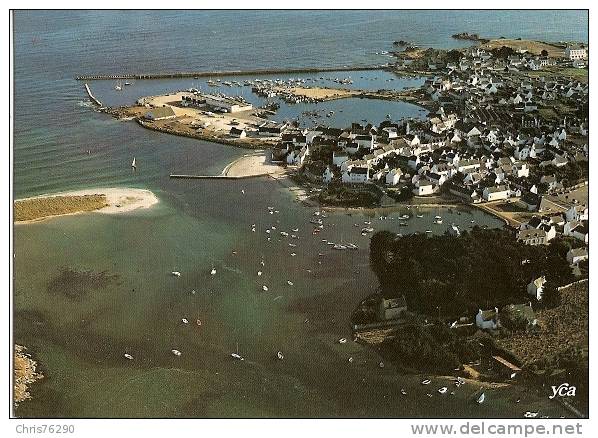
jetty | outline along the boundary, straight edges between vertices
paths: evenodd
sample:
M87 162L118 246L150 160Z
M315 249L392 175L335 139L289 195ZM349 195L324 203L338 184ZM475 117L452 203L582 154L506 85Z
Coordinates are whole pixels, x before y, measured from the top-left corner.
M100 107L102 107L103 106L101 102L93 95L87 83L86 84L85 82L84 87L88 95L90 100L95 104Z
M269 176L269 173L262 173L264 174L246 175L237 176L223 175L201 175L179 174L169 174L170 178L177 179L225 179L234 180L247 179L261 177Z
M103 74L80 75L75 77L76 80L88 81L93 80L113 80L136 79L150 79L210 77L227 76L240 76L280 74L303 73L313 73L343 71L381 70L389 67L386 65L362 65L358 66L322 67L314 67L271 69L241 70L198 71L194 72L178 72L146 73Z

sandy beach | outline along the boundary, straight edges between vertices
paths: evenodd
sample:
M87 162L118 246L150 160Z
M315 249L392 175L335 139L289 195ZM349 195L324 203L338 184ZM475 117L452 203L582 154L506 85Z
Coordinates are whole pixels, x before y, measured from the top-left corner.
M129 212L136 210L149 208L158 203L158 199L153 192L144 189L128 188L115 188L95 188L41 195L33 197L14 200L17 202L43 198L51 198L56 197L65 198L78 196L99 195L105 196L107 205L101 208L91 211L104 214L117 214ZM54 217L83 213L81 211L57 214L46 215L33 220L19 221L15 221L15 224L23 224L45 220Z
M269 152L264 151L258 154L245 155L226 166L222 173L224 175L234 177L244 177L266 175L281 175L286 173L286 169L283 167L271 162Z

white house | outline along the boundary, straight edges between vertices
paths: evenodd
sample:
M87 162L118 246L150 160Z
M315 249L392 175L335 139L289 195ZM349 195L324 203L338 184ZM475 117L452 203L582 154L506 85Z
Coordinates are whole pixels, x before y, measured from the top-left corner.
M413 193L417 196L425 196L433 194L435 188L433 184L429 181L424 179L421 179L415 183L415 188L413 189Z
M357 183L364 183L370 180L369 171L369 167L357 167L355 166L350 168L350 169L343 173L342 178L342 183L348 183L352 184Z
M528 284L527 289L528 295L535 297L538 301L542 299L543 294L544 290L544 286L546 282L545 276L537 278Z
M498 308L494 308L493 310L486 310L484 311L480 309L478 313L475 318L477 327L483 330L496 330L500 325L498 317Z
M508 199L509 195L509 189L505 186L497 186L493 187L486 187L483 192L483 198L487 201L491 201Z
M348 161L349 157L347 153L334 151L333 154L332 163L335 165L340 167L344 162Z
M569 59L570 60L578 60L582 59L584 60L588 58L587 49L585 48L575 48L567 47L565 50L565 57Z
M564 226L563 234L566 236L570 236L582 241L587 244L589 240L589 234L587 225L585 223L577 221L568 221Z
M396 185L398 184L403 173L400 169L396 168L391 170L386 174L386 178L385 181L387 185Z
M327 184L331 182L334 176L334 174L331 170L329 166L328 165L322 175L323 181L323 182Z
M588 210L587 206L583 205L575 205L568 209L565 214L567 221L577 221L588 220Z

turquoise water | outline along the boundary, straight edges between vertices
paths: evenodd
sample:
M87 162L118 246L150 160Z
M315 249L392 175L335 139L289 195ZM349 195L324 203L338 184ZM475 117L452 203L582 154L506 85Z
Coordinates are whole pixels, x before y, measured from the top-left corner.
M32 351L47 378L33 385L33 399L21 405L15 413L25 417L411 417L522 416L513 400L523 395L522 402L555 416L561 413L537 395L514 389L493 391L488 403L478 407L468 403L473 388L462 390L454 398L426 397L417 377L401 375L389 367L380 370L376 353L351 342L338 344L340 337L350 338L349 315L358 302L378 286L368 264L368 239L359 232L364 221L371 221L374 229L443 233L447 227L431 224L435 215L442 214L446 224L501 226L499 221L476 210L421 209L422 218L410 219L406 228L395 218L407 210L392 211L390 220L377 219L388 212L331 213L324 231L314 237L309 220L315 210L298 204L290 191L272 180L218 181L170 180L169 173L214 173L245 152L235 148L156 133L93 111L86 103L81 85L72 79L76 74L141 70L251 68L385 62L374 52L388 49L394 38L448 48L462 43L447 37L453 32L467 30L496 35L532 37L546 34L546 39L587 39L582 14L573 12L493 13L369 12L361 13L299 12L276 13L59 11L55 12L17 12L15 19L15 100L14 191L16 197L87 187L125 186L154 190L161 202L151 210L116 216L93 214L63 217L40 223L15 227L14 336ZM49 290L64 268L107 274L112 279L100 287L85 286L75 299ZM190 87L192 81L137 81L118 96L109 82L93 83L94 94L108 102L138 97L152 90ZM339 123L376 117L380 108L354 99L333 102ZM390 81L384 72L351 72L357 88L416 86L419 79ZM418 115L417 107L384 108L378 118ZM357 243L358 251L333 251L321 239ZM137 158L138 172L131 173L130 157ZM246 361L230 359L237 348ZM571 25L544 26L559 19ZM283 238L279 231L297 235L298 239ZM274 359L278 350L285 353L284 361ZM399 389L408 388L409 396L402 399ZM131 362L122 357L125 351L135 357ZM172 270L181 271L180 279L170 276ZM170 349L180 349L182 357L175 357ZM269 215L268 206L280 212Z

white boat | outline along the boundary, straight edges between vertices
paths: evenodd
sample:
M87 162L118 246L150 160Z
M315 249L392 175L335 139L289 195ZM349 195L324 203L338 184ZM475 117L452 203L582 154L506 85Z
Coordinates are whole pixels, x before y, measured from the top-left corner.
M179 355L180 357L182 353L179 350L173 349L171 351L174 355L178 357Z
M188 324L189 322L186 318L182 318L181 322L184 324Z
M114 88L116 91L120 91L122 90L122 86L120 82L121 81L117 81L117 82Z
M217 271L216 270L215 268L212 268L210 272L211 275L215 275Z
M129 360L133 360L133 356L127 353L126 354L125 352L124 357Z
M354 360L353 357L349 357L348 360L349 363L353 363Z
M540 413L538 412L526 411L524 415L525 418L535 418Z
M443 222L441 218L440 219L436 218L434 221L435 224L442 224Z
M257 276L261 276L262 275L262 271L258 271L257 274Z
M442 217L438 215L436 217L435 215L435 220L442 220Z
M262 286L263 291L268 291L268 287L265 285Z
M292 229L293 232L297 232L300 230L297 228Z
M338 342L341 344L345 344L347 341L347 339L345 338L340 338Z
M136 169L136 158L134 157L132 161L131 166L134 169Z
M429 385L431 382L432 381L428 379L424 379L421 383L423 385Z
M231 353L231 357L234 359L243 361L244 359L238 352L238 342L236 346L236 351L235 353Z
M438 389L438 392L441 394L445 394L447 392L448 388L446 387L440 387L442 388Z
M124 82L125 87L126 86L130 86L132 84L129 82Z
M411 216L407 214L402 214L404 215L399 216L399 219L404 220L410 219Z
M283 360L284 358L284 356L282 352L280 351L277 352L277 357L279 360Z
M171 274L172 275L176 277L180 277L181 275L182 274L178 271L172 271Z
M405 389L402 388L400 392L401 392L402 395L407 395L407 391L406 393Z
M347 246L342 244L335 244L333 247L333 249L338 250L346 250L347 248Z
M292 281L288 280L287 283L289 286L293 286L294 284Z
M477 403L480 404L482 404L485 400L485 393L482 393L477 399Z
M417 214L416 217L419 218L423 218L424 216L420 214Z
M378 366L380 367L378 368L384 368L385 365L384 362L380 361L382 362L379 362Z

